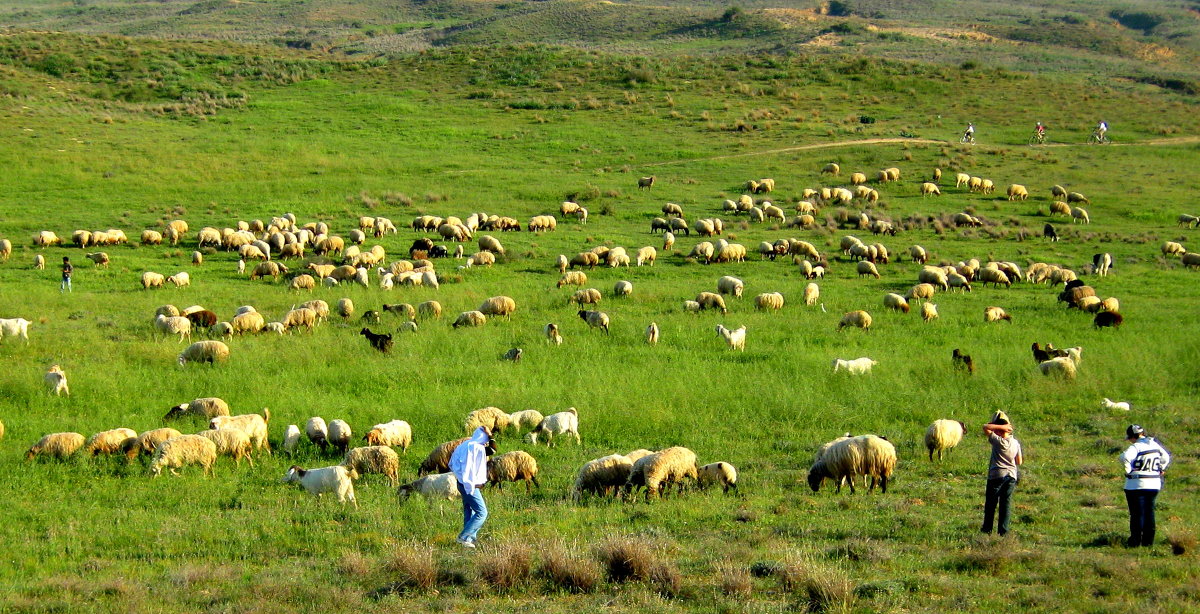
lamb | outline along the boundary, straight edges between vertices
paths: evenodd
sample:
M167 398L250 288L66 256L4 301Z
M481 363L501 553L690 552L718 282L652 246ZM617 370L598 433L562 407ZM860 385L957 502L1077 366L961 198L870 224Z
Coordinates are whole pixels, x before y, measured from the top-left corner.
M730 276L724 276L718 279L717 286L718 293L723 295L730 294L737 298L741 297L743 292L744 284L740 279Z
M817 492L825 478L829 478L838 483L837 491L840 492L842 480L848 481L852 493L854 493L854 478L859 475L871 476L871 485L869 491L873 491L878 480L881 486L882 492L886 493L887 483L895 469L897 460L894 446L888 441L874 435L864 435L849 438L831 445L813 465L808 473L808 483L813 492Z
M687 448L676 446L649 455L635 461L626 484L626 490L631 493L633 488L644 486L646 490L646 499L648 500L661 494L665 496L671 485L675 484L681 493L686 479L697 480L698 472L695 453Z
M579 501L585 493L590 493L600 496L615 495L618 490L627 483L634 461L624 455L614 454L587 462L580 469L570 495L571 500Z
M969 374L973 374L975 371L975 364L971 356L963 353L956 347L952 352L952 363L954 367L965 371Z
M1012 320L1011 316L1005 312L1003 308L995 306L990 306L985 308L984 315L984 321L988 323L1001 321L1002 320L1011 322Z
M450 459L455 449L469 438L465 437L440 444L422 461L418 469L418 477L433 473L434 474L444 473L449 471L449 465Z
M819 286L815 282L811 282L806 285L803 294L804 304L808 306L816 304L820 296Z
M190 275L186 272L180 272L165 279L177 287L183 287L190 286Z
M251 457L252 444L249 437L245 432L235 428L218 428L200 432L196 434L208 438L216 444L218 456L231 456L235 461L238 466L243 457L249 460L251 466L255 466Z
M695 301L700 305L700 309L719 309L724 316L728 311L723 297L719 294L708 292L701 292L696 297Z
M1178 217L1178 224L1185 227L1196 226L1200 226L1200 217L1187 214L1180 214Z
M884 296L883 302L884 308L907 313L910 311L910 306L904 297L894 293L889 293Z
M1081 222L1085 224L1090 224L1090 219L1087 211L1080 207L1075 207L1071 209L1072 223Z
M606 313L598 311L578 310L578 316L587 323L589 327L595 328L599 328L604 331L606 335L610 334L610 318Z
M132 461L142 454L153 456L159 446L164 442L172 438L182 436L181 432L172 428L160 428L144 432L135 438L128 438L120 444L120 448L128 460Z
M449 472L444 472L439 474L427 475L407 484L400 486L397 491L397 497L402 501L407 500L414 492L423 496L427 499L442 499L451 500L459 497L457 480L454 474Z
M158 447L152 459L149 469L150 476L157 477L165 466L174 475L178 475L176 469L191 464L198 464L202 466L206 475L213 475L212 469L217 457L217 445L209 439L200 435L183 435L163 441Z
M311 442L319 447L322 453L328 445L328 427L324 419L320 417L311 417L306 423L305 431L308 438Z
M344 420L336 419L329 422L328 429L327 442L335 448L338 453L345 453L348 448L352 435L351 427Z
M936 304L926 302L922 303L921 313L923 321L927 323L939 317Z
M0 319L0 341L6 336L16 336L24 339L27 345L29 343L28 332L30 321L23 318L9 318L7 319Z
M72 455L85 445L85 439L82 434L71 432L61 432L45 435L26 452L25 459L30 460L39 455L45 455L60 459L64 459Z
M956 447L961 441L966 428L964 422L940 419L934 421L927 430L925 434L925 445L928 451L930 461L932 462L934 452L937 451L938 461L942 460L943 450L948 456L950 450Z
M1053 242L1056 242L1060 240L1058 235L1054 227L1050 223L1046 223L1043 228L1043 236L1047 239Z
M852 360L838 359L834 359L832 364L834 373L841 371L845 371L851 375L860 375L870 373L873 366L878 365L877 361L873 360L868 357L862 357Z
M65 395L70 396L69 388L66 375L59 365L55 364L48 369L44 376L44 380L50 392L56 396Z
M582 444L578 430L578 411L573 407L569 407L567 410L553 414L544 418L528 435L529 441L536 446L539 434L543 435L548 446L553 445L554 436L565 435L574 435L577 444Z
M232 339L234 332L231 322L218 322L209 329L209 334L215 337L219 337L228 339Z
M501 490L503 482L510 482L525 481L527 494L531 494L531 485L541 487L537 480L538 468L536 460L526 452L518 450L494 456L487 461L487 483Z
M372 347L383 353L389 352L393 344L393 339L391 334L377 334L364 327L360 330L360 334L367 338Z
M393 420L386 423L376 424L364 435L363 440L370 446L393 446L400 447L405 453L412 442L412 430L410 424L403 420Z
M265 450L270 454L270 447L268 439L268 430L267 426L270 418L270 411L264 407L261 414L246 414L234 416L215 416L209 420L209 429L228 428L233 428L241 430L249 436L254 449L259 450Z
M1104 409L1117 410L1130 411L1131 408L1129 402L1114 402L1107 398L1102 399L1101 407Z
M284 452L291 456L295 455L296 448L299 444L301 432L297 425L291 424L286 428L282 446Z
M293 465L281 481L285 483L298 483L310 493L319 497L325 493L335 493L340 503L344 503L348 500L358 509L352 481L358 477L356 471L340 465L308 470L303 469L299 466Z
M730 349L736 349L741 351L745 350L746 326L742 326L737 329L732 330L728 329L722 325L718 324L715 329L718 335L723 338Z
M861 328L865 331L869 331L872 323L872 318L868 312L861 310L856 310L844 314L839 323L837 329L839 331L848 326Z
M508 425L519 433L533 430L541 423L544 417L538 410L531 409L515 412L509 415L509 420Z
M1043 375L1058 377L1069 380L1074 380L1077 372L1077 367L1075 361L1068 357L1056 357L1038 364L1039 369Z
M89 437L85 442L84 449L86 454L93 457L102 454L107 455L117 453L121 448L124 441L129 438L137 439L137 432L127 428L118 428L96 433Z
M454 329L461 327L479 327L485 325L487 320L486 315L481 312L477 311L468 311L460 313L452 325Z
M1097 329L1107 327L1118 328L1123 322L1123 315L1117 312L1107 311L1102 311L1095 316L1093 323Z
M385 445L373 445L350 449L345 455L342 465L358 475L379 474L386 476L389 480L391 487L397 487L400 467L398 454L391 448Z
M166 280L166 277L158 273L146 271L141 275L141 283L144 289L155 288L162 288Z
M464 423L464 428L467 433L472 433L479 427L484 427L491 433L498 433L509 427L511 420L508 414L496 407L490 406L472 411L467 417Z
M507 296L497 296L486 299L480 306L478 311L487 316L508 316L512 314L516 311L516 302L511 298Z
M705 465L698 468L697 483L700 488L706 488L712 485L717 484L721 486L724 493L728 493L731 488L736 492L737 490L737 472L734 466L725 462L718 462Z

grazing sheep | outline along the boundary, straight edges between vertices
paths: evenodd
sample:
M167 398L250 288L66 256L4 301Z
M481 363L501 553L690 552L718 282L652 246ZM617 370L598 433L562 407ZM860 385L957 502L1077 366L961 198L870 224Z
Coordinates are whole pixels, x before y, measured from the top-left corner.
M1114 402L1107 398L1102 399L1101 407L1104 409L1130 411L1131 408L1129 402Z
M477 310L487 316L508 316L516 312L516 301L509 296L496 296L486 299Z
M248 435L255 450L264 450L270 454L270 445L268 439L268 424L270 417L270 411L264 407L261 414L246 414L234 416L216 416L209 419L209 429L232 428L241 430Z
M186 338L191 339L192 322L187 318L179 316L171 317L157 315L154 321L155 326L159 332L165 336L178 335L180 343Z
M888 441L874 435L864 435L849 438L831 445L811 468L808 475L808 482L813 492L817 492L825 478L829 478L838 483L837 489L839 493L843 480L848 482L852 493L854 493L854 477L861 475L871 477L870 491L874 491L877 481L881 484L882 493L886 493L887 483L895 469L897 460L894 446Z
M333 446L338 453L345 453L349 446L350 441L352 437L352 430L348 423L343 420L335 419L329 422L327 440L328 444Z
M1162 245L1161 249L1162 255L1181 255L1186 253L1186 250L1183 245L1177 242L1167 241Z
M181 432L172 428L159 428L144 432L131 440L127 439L121 443L121 450L129 461L133 461L140 455L152 456L162 443L172 438L182 436Z
M1187 268L1200 268L1200 253L1184 252L1181 257L1181 263Z
M724 339L729 348L744 351L747 327L743 325L737 329L732 330L728 329L722 325L718 324L715 329L717 334Z
M12 251L12 244L10 240L6 239L0 239L0 262L7 262L11 255Z
M1043 230L1043 236L1047 239L1053 242L1056 242L1060 240L1058 235L1054 227L1049 223L1045 223Z
M930 461L932 462L935 450L938 456L938 461L942 460L944 450L948 457L950 450L956 447L961 441L966 428L963 422L943 419L934 421L927 430L925 434L925 445L928 451Z
M213 311L201 309L189 312L183 315L191 324L195 328L212 328L217 322L217 316Z
M578 316L587 323L589 327L595 328L599 328L604 331L606 335L610 334L609 326L610 324L610 318L606 313L598 311L578 310Z
M193 251L191 255L191 260L193 265L198 266L202 265L204 260L202 252L198 251Z
M724 316L728 311L723 297L719 294L708 292L701 292L696 297L695 302L699 304L701 310L708 309L719 309Z
M64 459L70 456L84 446L86 440L82 434L71 432L61 432L45 435L26 452L25 459L29 460L39 455L45 455L60 459Z
M631 282L624 280L620 280L615 283L613 292L614 296L621 297L631 296L633 290L633 286Z
M166 277L158 273L146 271L141 275L141 283L144 289L155 288L162 288L166 280Z
M231 322L218 322L210 328L209 333L211 336L229 339L231 339L234 333L234 332Z
M1050 213L1051 217L1058 215L1070 216L1071 208L1066 202L1060 201L1053 201L1050 207Z
M514 429L519 433L530 431L534 429L544 420L544 416L538 411L533 409L529 409L512 413L509 416L508 426Z
M536 445L539 434L543 435L548 446L552 446L554 437L561 435L574 435L577 444L582 444L578 430L578 412L574 407L570 407L566 410L547 416L529 433L528 438L532 444Z
M94 253L88 253L84 256L95 263L94 264L98 267L103 267L108 268L110 261L109 255L105 252L98 252Z
M423 319L430 318L437 319L441 317L442 313L442 305L437 301L426 301L417 305L416 310L417 315Z
M301 307L290 310L285 316L282 323L288 329L304 327L311 331L317 326L319 319L316 311L306 307Z
M301 437L301 431L297 425L291 424L286 428L282 446L283 451L290 456L294 456Z
M684 311L691 313L696 313L702 310L703 308L699 302L690 300L685 300L683 304Z
M464 423L464 428L467 433L472 433L479 427L484 427L491 433L498 433L506 429L510 426L510 416L499 408L490 406L472 411L467 417Z
M30 321L23 318L9 318L7 319L0 319L0 340L7 336L17 336L24 340L27 344L29 343L28 332Z
M222 399L215 397L196 398L188 403L182 403L172 407L164 417L164 420L175 419L187 416L195 416L204 418L206 422L216 416L230 416L229 405Z
M861 310L854 311L845 313L839 322L837 329L839 331L848 326L861 328L865 331L869 331L872 323L872 318L868 312Z
M317 416L313 416L306 422L305 431L308 439L323 452L328 445L328 427L325 420Z
M308 492L318 497L325 493L335 493L339 502L344 504L348 499L357 510L358 506L354 495L353 479L359 477L355 470L339 465L309 470L293 465L281 481L285 483L298 483Z
M638 179L638 186L639 190L643 189L650 190L654 184L656 177L654 176L650 176L646 177L642 177Z
M412 430L410 424L403 420L393 420L386 423L374 425L362 439L370 446L391 446L400 447L405 453L412 442Z
M820 296L819 286L814 282L809 282L804 289L803 296L805 305L810 306L816 304Z
M911 259L915 262L921 264L925 264L928 260L928 254L926 249L919 245L914 245L909 248L908 252Z
M1117 312L1104 311L1097 314L1092 322L1097 329L1107 327L1118 328L1123 322L1123 315Z
M985 307L984 316L984 321L988 323L1001 321L1002 320L1011 322L1012 320L1011 316L1005 312L1004 308L993 306Z
M850 360L838 359L834 359L832 364L834 373L841 371L845 371L851 375L860 375L870 373L873 367L879 363L867 357L859 357L861 358Z
M1091 204L1090 200L1082 194L1078 192L1069 192L1066 196L1068 203L1078 203Z
M342 465L359 475L374 474L380 474L387 477L391 486L395 488L398 484L399 466L399 457L391 447L381 445L352 448L346 453Z
M582 286L587 283L587 275L581 271L567 271L560 279L555 286L560 288L566 285L575 285Z
M487 320L486 315L481 312L477 311L468 311L460 313L452 325L454 329L461 327L479 327L485 325Z
M69 388L66 375L59 365L55 364L48 369L44 376L44 381L50 392L56 396L65 395L70 396Z
M995 288L1002 284L1006 287L1011 287L1011 281L1004 272L993 268L983 268L978 273L978 279L986 286L990 282Z
M619 489L627 483L634 461L624 455L614 454L587 462L580 468L570 494L571 501L579 501L586 492L600 496L615 495Z
M364 327L360 330L360 334L367 338L372 347L383 353L389 352L393 344L393 338L391 334L377 334Z
M716 484L721 486L724 493L728 493L731 488L736 492L737 490L737 472L734 466L725 462L718 462L705 465L698 468L697 482L699 487L703 489Z
M923 197L930 196L941 196L940 187L935 183L929 182L921 183L921 193Z
M449 472L449 465L450 459L455 449L459 445L469 438L465 437L440 444L422 461L418 469L418 477L432 473L436 474Z
M732 295L736 298L741 298L745 284L740 279L730 276L724 276L718 279L717 286L718 293L724 295L728 294Z
M661 494L665 497L671 485L676 485L679 492L684 488L686 479L698 480L698 470L695 453L687 448L676 446L649 455L635 461L626 484L626 490L631 493L633 488L645 486L647 501Z
M760 310L780 311L784 306L784 297L782 293L774 292L776 293L763 293L755 297L756 308Z
M1072 223L1081 222L1085 224L1090 224L1090 218L1087 211L1080 207L1075 207L1071 209Z
M202 466L206 475L212 475L217 456L217 446L212 440L200 435L181 435L162 442L158 447L150 463L149 472L151 476L157 477L165 466L174 475L178 475L177 469L190 464L198 464Z
M197 434L207 438L216 443L218 456L231 456L235 461L238 466L243 457L249 460L251 466L255 466L251 457L252 444L249 437L245 432L235 428L221 428L204 431Z
M857 263L856 268L857 273L860 277L865 276L872 276L877 279L879 279L880 275L874 263L864 260Z
M526 486L527 494L531 494L531 485L541 487L537 480L538 468L536 460L526 452L518 450L494 456L487 461L487 483L493 485L502 490L502 483L524 481Z
M1007 196L1009 201L1020 200L1027 200L1029 195L1025 186L1018 184L1011 184L1007 189Z
M186 272L180 272L165 279L177 287L183 287L190 286L190 275Z
M658 326L655 322L651 322L645 330L645 339L647 344L652 345L656 345L660 336L660 331Z
M1077 368L1075 361L1068 357L1056 357L1039 363L1038 367L1043 375L1058 377L1069 380L1074 380L1076 376Z
M922 303L921 313L923 321L928 323L939 317L936 304L926 302Z
M87 439L84 446L85 453L89 456L96 456L102 454L109 455L119 452L124 441L130 438L137 439L138 433L128 428L118 428L96 433Z
M502 355L501 359L503 360L510 361L515 363L519 362L523 354L523 349L519 348L511 348Z
M973 374L975 371L975 364L971 356L963 353L956 347L952 352L952 363L954 367L965 371L969 374Z
M562 345L563 339L559 331L559 327L553 323L547 323L544 328L543 331L549 343L553 345Z
M840 175L840 166L835 163L828 163L822 168L821 173L824 174L830 174L834 176Z
M904 297L894 293L889 293L884 296L883 302L884 308L909 314L910 306Z
M455 475L449 471L437 474L427 475L407 484L401 485L397 491L397 497L402 501L407 500L413 493L417 493L428 499L442 499L451 500L459 497L458 484Z

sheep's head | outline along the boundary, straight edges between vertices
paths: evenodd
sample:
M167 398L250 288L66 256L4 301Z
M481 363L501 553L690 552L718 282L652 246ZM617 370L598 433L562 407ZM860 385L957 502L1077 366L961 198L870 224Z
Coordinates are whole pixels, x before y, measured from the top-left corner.
M810 470L807 477L808 484L814 493L819 491L821 485L825 477L824 472L825 467L823 463L816 463Z
M306 471L298 466L292 465L281 481L284 483L291 483L299 481L306 473Z
M164 416L164 420L176 418L182 415L186 412L188 408L188 404L184 403L172 407Z

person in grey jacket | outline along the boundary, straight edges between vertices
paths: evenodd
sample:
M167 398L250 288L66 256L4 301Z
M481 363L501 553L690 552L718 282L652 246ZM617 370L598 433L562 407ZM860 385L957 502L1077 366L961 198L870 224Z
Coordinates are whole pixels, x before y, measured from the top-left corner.
M1012 436L1013 429L1007 415L1002 411L997 411L990 422L982 427L992 447L988 470L985 497L984 521L981 529L982 533L991 533L993 528L993 520L996 519L997 533L1003 537L1009 530L1010 505L1012 494L1019 479L1019 467L1023 462L1021 443Z
M1120 458L1124 466L1125 480L1124 490L1130 515L1130 536L1127 543L1129 547L1152 546L1155 535L1155 500L1162 487L1162 479L1171 459L1169 453L1156 441L1147 435L1140 425L1134 424L1127 427L1126 436L1131 445L1122 453Z

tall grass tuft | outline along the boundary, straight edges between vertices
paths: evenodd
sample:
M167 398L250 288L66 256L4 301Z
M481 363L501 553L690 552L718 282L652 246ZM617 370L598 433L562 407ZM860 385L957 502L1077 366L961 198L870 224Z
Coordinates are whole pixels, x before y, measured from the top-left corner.
M430 545L411 542L397 547L385 563L384 570L390 577L394 578L392 586L399 591L416 590L427 591L433 589L438 581L438 571L433 554L433 549Z
M532 568L530 547L516 542L506 542L489 549L479 555L476 561L476 568L479 576L492 587L499 591L508 591L519 588L527 584L530 578Z
M783 588L802 602L810 611L821 612L847 612L852 610L855 600L854 584L841 569L821 564L807 557L797 556L777 568L777 575Z
M564 545L556 543L543 547L540 554L540 566L538 570L538 575L561 589L574 593L589 593L595 590L601 581L600 573L593 561L568 551Z

